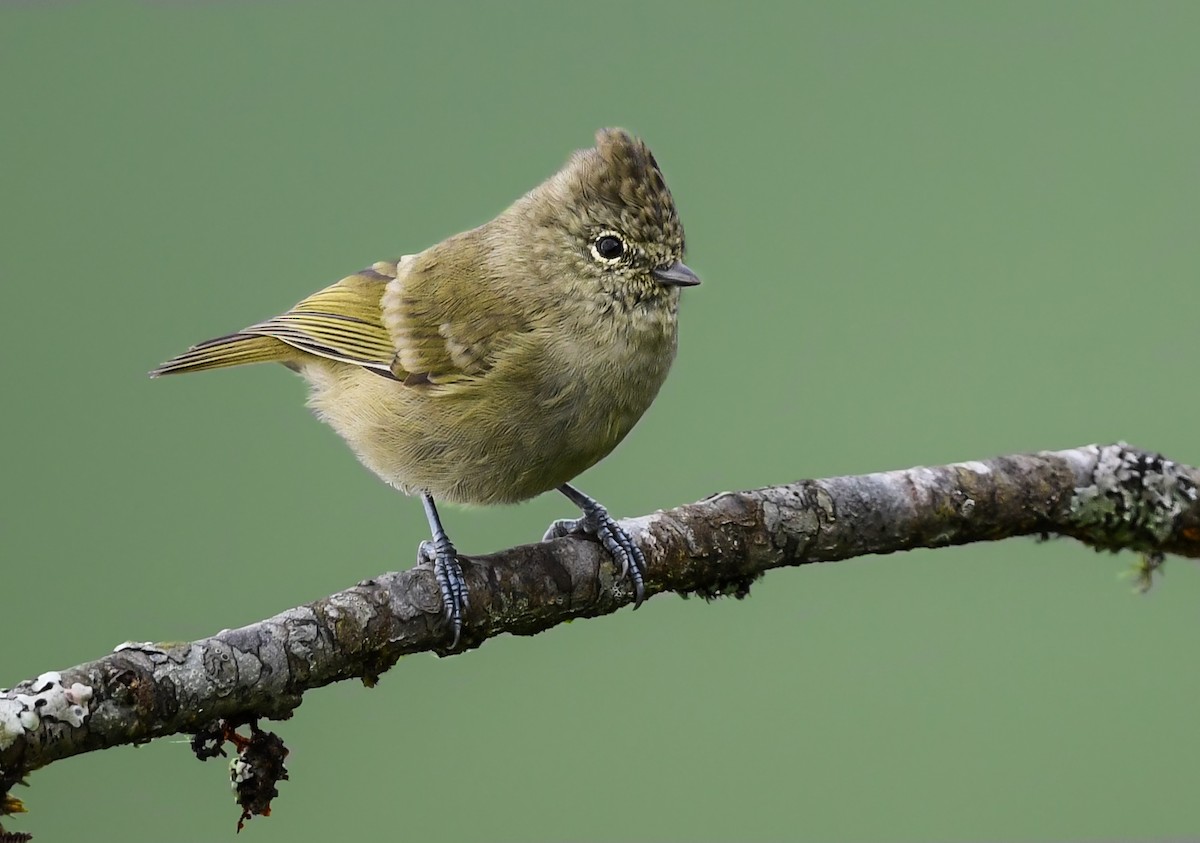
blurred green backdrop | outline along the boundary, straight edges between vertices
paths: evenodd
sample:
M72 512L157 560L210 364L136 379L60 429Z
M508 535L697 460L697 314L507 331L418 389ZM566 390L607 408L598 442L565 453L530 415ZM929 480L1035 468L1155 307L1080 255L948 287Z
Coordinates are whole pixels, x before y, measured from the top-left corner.
M1200 175L1200 5L1193 3L843 3L702 5L617 3L28 3L0 10L2 427L3 684L98 656L124 640L190 639L258 619L388 569L410 566L425 528L420 506L382 487L304 407L301 380L270 366L152 383L144 372L189 344L269 315L348 272L482 222L556 168L601 125L626 125L649 139L676 195L702 286L684 296L680 358L663 394L631 439L580 483L620 515L640 514L724 489L1122 439L1197 463ZM1198 834L1195 711L1200 575L1177 560L1159 589L1139 600L1117 576L1133 562L1066 543L1012 542L771 573L743 603L658 598L643 610L493 643L459 658L408 658L371 691L351 683L313 693L281 731L293 752L274 816L248 826L252 841L391 840L1147 840ZM178 740L73 759L35 774L20 823L42 840L205 841L231 839L236 815L222 763L199 764ZM476 554L533 539L569 505L553 495L518 508L445 513L458 547Z

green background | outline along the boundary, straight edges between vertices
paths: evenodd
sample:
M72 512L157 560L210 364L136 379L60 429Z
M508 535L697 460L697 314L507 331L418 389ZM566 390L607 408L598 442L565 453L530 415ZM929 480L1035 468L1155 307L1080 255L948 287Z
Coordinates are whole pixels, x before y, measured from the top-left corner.
M648 138L674 190L702 287L684 293L680 357L662 395L630 439L579 483L620 515L640 514L728 489L1124 439L1196 465L1200 238L1200 4L1182 3L461 4L196 3L18 4L0 10L2 498L2 684L99 656L124 640L185 640L258 619L412 561L426 530L420 506L380 485L304 407L302 381L273 366L152 382L144 372L192 343L271 315L346 273L482 222L553 171L601 125L624 125ZM1118 576L1135 561L1066 542L1019 541L773 572L742 603L656 598L640 611L562 627L531 639L501 638L459 658L407 658L371 692L352 682L315 692L280 730L293 753L274 813L242 834L253 841L386 840L1149 840L1200 835L1197 802L1200 574L1177 560L1158 589L1140 600ZM222 762L198 763L179 739L55 763L21 792L33 813L9 825L47 840L204 841L232 839L236 814ZM551 495L517 508L445 512L458 547L475 554L532 540L570 505Z

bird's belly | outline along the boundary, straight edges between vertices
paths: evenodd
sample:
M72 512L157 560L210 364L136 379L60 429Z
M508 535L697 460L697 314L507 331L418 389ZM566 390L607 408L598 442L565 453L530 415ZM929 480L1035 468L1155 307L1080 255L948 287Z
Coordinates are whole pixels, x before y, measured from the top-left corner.
M474 383L445 386L407 386L355 367L318 361L304 366L303 373L313 389L308 404L347 441L364 465L389 484L407 493L427 491L436 498L467 504L512 503L525 500L565 483L607 455L629 432L652 401L666 373L653 366L632 373L623 371L619 390L598 386L614 382L600 373L574 371L538 382Z

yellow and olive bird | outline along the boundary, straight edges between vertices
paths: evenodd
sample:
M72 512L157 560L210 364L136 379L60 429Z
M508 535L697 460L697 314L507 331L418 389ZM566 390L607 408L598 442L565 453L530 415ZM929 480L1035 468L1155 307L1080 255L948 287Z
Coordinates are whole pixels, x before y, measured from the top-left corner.
M419 561L432 564L456 648L469 598L458 556L442 525L434 500L473 504L515 503L556 488L582 510L581 518L555 522L545 537L579 534L598 538L633 585L635 606L643 600L645 560L642 553L604 507L568 482L611 452L651 405L676 354L679 289L700 281L683 262L684 233L660 168L645 143L619 128L598 131L595 147L575 153L562 169L489 222L395 261L381 261L310 296L283 314L195 346L152 371L154 376L276 361L301 374L310 386L309 406L347 441L362 463L389 485L422 499L433 537L420 545Z

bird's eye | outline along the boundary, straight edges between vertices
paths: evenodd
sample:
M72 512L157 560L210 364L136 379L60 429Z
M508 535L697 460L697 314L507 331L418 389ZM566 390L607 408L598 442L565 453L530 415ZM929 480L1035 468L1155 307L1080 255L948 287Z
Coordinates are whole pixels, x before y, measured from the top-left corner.
M620 238L612 234L606 234L597 238L593 244L592 249L595 255L602 260L611 261L617 260L623 256L625 252L625 244Z

